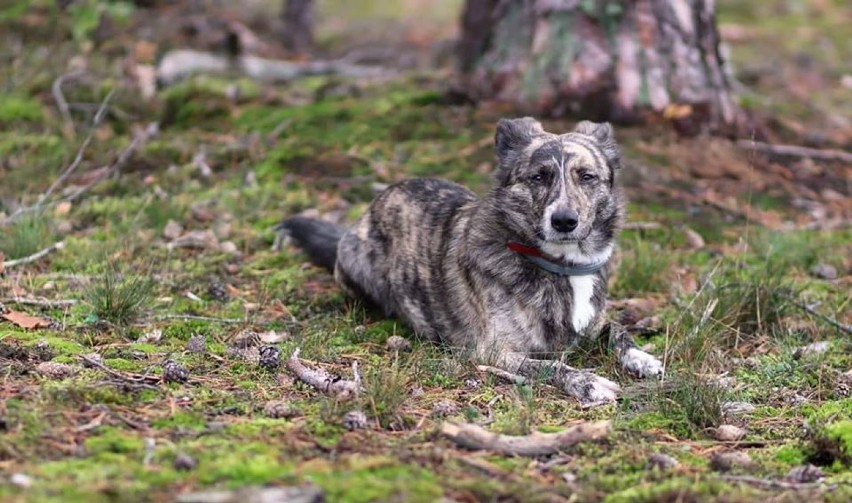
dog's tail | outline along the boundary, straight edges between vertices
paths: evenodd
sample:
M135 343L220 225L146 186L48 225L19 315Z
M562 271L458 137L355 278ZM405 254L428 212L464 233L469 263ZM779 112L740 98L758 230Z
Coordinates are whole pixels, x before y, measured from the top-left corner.
M318 219L300 216L296 216L285 219L275 229L282 238L292 240L293 244L302 249L308 256L312 263L332 271L334 270L337 254L338 244L345 230L331 223Z

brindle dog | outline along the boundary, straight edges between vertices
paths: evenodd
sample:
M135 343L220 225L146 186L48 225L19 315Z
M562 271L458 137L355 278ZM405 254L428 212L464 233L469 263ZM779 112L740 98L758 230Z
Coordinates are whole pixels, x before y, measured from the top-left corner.
M638 349L623 328L605 322L607 282L616 233L622 216L621 196L614 180L621 161L611 125L583 121L569 134L550 134L533 118L502 119L496 129L497 184L482 200L463 186L437 179L410 179L383 190L353 228L345 231L320 220L298 217L286 219L279 227L318 264L333 270L336 279L349 295L366 300L408 324L418 336L468 350L477 361L524 375L546 376L549 381L588 405L614 401L619 388L615 382L556 360L584 339L606 336L622 367L638 376L655 376L664 372L660 360Z

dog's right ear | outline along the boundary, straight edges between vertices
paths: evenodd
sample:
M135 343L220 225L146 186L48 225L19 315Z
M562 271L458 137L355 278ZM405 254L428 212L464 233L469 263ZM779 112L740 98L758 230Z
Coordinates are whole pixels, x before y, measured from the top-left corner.
M498 158L503 165L512 152L525 148L531 142L533 137L544 132L541 123L530 117L525 117L516 119L501 119L498 123L495 135L495 145Z

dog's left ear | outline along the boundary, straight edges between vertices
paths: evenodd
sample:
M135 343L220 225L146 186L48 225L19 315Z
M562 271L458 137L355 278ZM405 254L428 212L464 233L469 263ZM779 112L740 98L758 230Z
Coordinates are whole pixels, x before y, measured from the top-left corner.
M615 140L613 127L608 123L597 123L589 121L581 121L576 127L574 132L591 137L596 140L602 151L611 169L615 170L621 168L619 149Z
M498 123L495 135L495 145L498 158L502 165L512 152L522 149L528 145L534 136L543 132L542 124L530 117L525 117L516 119L501 119Z

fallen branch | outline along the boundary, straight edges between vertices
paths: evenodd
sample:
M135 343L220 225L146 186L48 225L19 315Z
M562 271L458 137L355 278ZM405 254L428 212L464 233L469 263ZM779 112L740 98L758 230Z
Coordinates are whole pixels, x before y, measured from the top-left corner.
M823 484L819 482L808 483L798 482L790 482L778 480L766 479L751 476L739 475L721 475L720 478L726 481L743 483L762 488L770 489L791 490L805 490L822 489L828 491L832 490L836 486Z
M483 365L476 366L478 371L491 374L499 378L510 382L514 384L524 384L527 379L523 376L509 372L505 370L495 367Z
M158 383L162 380L161 376L144 374L136 374L124 373L110 368L98 361L83 354L82 360L90 366L101 370L117 380L123 385L128 385L132 387L158 390L159 388L152 383Z
M76 135L74 123L70 113L69 105L62 90L62 86L66 81L75 79L81 76L83 72L73 72L73 73L61 75L55 79L52 85L52 94L62 117L65 122L68 129L72 135Z
M5 261L3 261L0 270L6 269L20 265L34 262L53 252L54 251L63 249L65 245L61 241L54 244L31 255L17 259Z
M360 378L356 361L352 363L354 380L349 380L343 379L337 376L332 376L322 369L314 369L304 366L299 358L300 348L296 348L287 362L288 369L302 381L319 390L333 395L338 398L343 399L355 398L360 393Z
M608 435L611 429L611 421L600 421L589 423L584 423L571 427L564 431L556 433L544 433L534 432L528 435L518 436L502 435L488 431L478 425L463 423L446 422L441 427L441 435L463 447L475 450L488 450L507 455L527 456L531 457L549 455L581 442L600 439Z
M654 230L662 228L662 223L650 221L646 222L636 221L638 222L628 222L622 225L622 230Z
M235 58L199 51L182 49L166 52L156 69L157 81L165 85L170 85L192 75L205 74L226 74L235 71L253 79L268 82L288 82L298 78L321 75L335 75L354 78L365 78L385 76L393 73L388 68L356 65L343 60L300 62L292 62L262 58L248 55Z
M794 300L794 305L805 311L815 317L820 319L847 334L852 334L852 326L841 322L833 318L818 312L812 307L806 304Z
M847 152L839 149L819 149L804 147L793 145L777 145L749 140L738 140L737 145L743 148L771 154L816 159L826 161L834 161L852 163L852 153Z
M166 314L164 315L159 315L154 318L157 321L175 320L188 321L205 321L216 322L226 324L242 324L247 322L243 319L227 318L222 318L184 314Z
M6 298L0 299L0 303L23 305L51 308L58 308L69 307L77 304L79 300L73 299L57 299L55 300L43 298L21 297L15 297L13 298Z

